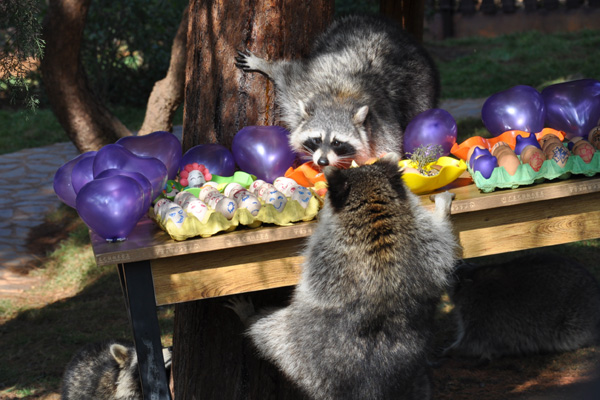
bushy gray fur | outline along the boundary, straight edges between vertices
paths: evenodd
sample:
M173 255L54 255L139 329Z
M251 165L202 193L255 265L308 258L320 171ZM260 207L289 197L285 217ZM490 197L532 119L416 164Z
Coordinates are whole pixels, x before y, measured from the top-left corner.
M89 345L80 350L73 358L67 366L64 375L62 385L62 400L142 400L142 393L137 364L136 348L123 342L113 341L106 341Z
M387 152L394 152L403 155L403 132L410 120L419 113L436 106L439 93L439 77L433 61L423 48L397 25L385 19L371 16L349 16L337 20L317 40L308 58L299 60L266 61L249 52L239 53L236 65L245 71L259 71L274 81L277 92L276 100L281 109L281 118L291 131L290 146L298 152L310 155L315 163L321 165L343 165L353 158L361 164L370 158L378 157Z
M570 258L551 253L542 253L523 256L501 264L484 265L462 264L455 271L455 281L450 296L455 305L458 331L456 341L445 351L445 355L461 355L489 360L506 355L523 355L537 353L569 351L598 342L600 335L600 287L597 281L581 264Z
M431 212L422 208L417 197L405 187L396 162L383 160L374 164L341 171L332 167L325 169L329 190L315 233L310 238L303 254L305 258L302 274L289 306L254 321L247 332L262 355L276 364L284 373L313 399L370 399L404 399L425 400L431 397L430 371L427 359L435 306L453 268L456 243L447 217L451 203L450 192L436 196L436 212ZM233 309L243 318L251 312L239 302Z

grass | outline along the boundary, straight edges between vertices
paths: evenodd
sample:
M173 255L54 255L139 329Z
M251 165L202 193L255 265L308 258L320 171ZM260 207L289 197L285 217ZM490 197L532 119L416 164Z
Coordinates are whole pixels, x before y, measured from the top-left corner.
M0 154L6 154L29 148L39 147L61 142L68 142L69 139L53 113L50 109L39 109L35 111L23 110L0 109ZM114 106L111 111L118 117L120 121L132 131L140 130L146 109L126 106ZM183 120L183 110L181 106L174 118L174 125L181 125Z
M62 374L65 366L76 351L85 344L106 339L119 339L131 340L130 327L115 266L96 267L87 229L74 210L63 205L58 211L47 216L46 224L68 226L69 234L47 257L38 269L31 272L32 276L43 276L43 284L17 299L5 299L0 302L0 346L3 350L4 359L0 366L0 399L31 398L42 399L59 390ZM158 312L165 346L172 344L173 308L163 308Z
M533 31L490 38L469 38L430 42L426 46L438 64L442 83L442 98L476 98L487 97L494 93L520 84L532 86L539 90L551 84L581 78L589 78L600 79L600 71L597 61L600 57L600 30L584 30L579 32L547 34Z

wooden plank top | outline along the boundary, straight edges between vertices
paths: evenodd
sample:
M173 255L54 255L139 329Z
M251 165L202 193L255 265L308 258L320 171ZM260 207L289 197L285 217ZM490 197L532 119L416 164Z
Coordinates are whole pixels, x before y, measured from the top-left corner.
M298 223L290 226L277 226L267 225L252 229L239 228L233 232L223 233L207 238L194 238L179 242L174 240L148 217L143 217L125 242L109 243L92 232L91 237L97 265L105 265L163 258L204 252L306 237L310 236L316 226L316 221ZM590 178L579 178L539 184L510 190L500 190L490 193L481 193L474 184L455 187L450 186L445 188L456 194L451 213L459 214L562 198L568 199L578 195L600 192L600 176ZM432 209L434 205L429 195L420 196L423 207Z

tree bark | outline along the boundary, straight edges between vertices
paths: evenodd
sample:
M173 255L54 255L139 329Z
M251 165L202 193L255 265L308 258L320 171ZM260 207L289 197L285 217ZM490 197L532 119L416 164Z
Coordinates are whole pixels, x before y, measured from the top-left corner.
M51 106L60 124L80 152L95 150L120 138L131 134L127 128L96 98L90 89L80 56L80 51L85 23L91 0L50 0L48 10L43 29L43 37L46 44L41 66L44 84Z
M189 7L185 7L179 27L173 42L169 67L165 78L155 83L149 98L144 121L137 135L145 135L157 131L167 131L172 132L173 126L173 117L176 111L183 101L185 81L186 51L188 24Z
M417 41L422 42L423 35L424 7L425 2L421 0L380 0L380 13L395 20L402 25L405 30L411 34Z
M205 1L191 0L186 73L183 146L187 149L196 145L206 143L219 143L229 147L234 135L243 127L249 125L271 125L279 123L274 103L274 85L260 74L244 74L234 66L237 50L249 49L265 59L298 58L307 55L315 35L323 31L333 17L333 0L319 0L307 2L288 0L209 0Z
M277 111L274 105L274 89L272 83L260 74L245 74L236 68L234 59L238 50L248 49L260 56L269 59L296 58L306 55L315 36L324 30L333 16L333 0L315 0L308 2L289 0L191 0L188 32L183 145L185 150L202 143L220 143L229 147L237 131L247 125L272 125L278 123ZM244 328L232 311L223 307L223 299L208 299L176 306L173 345L173 375L175 399L300 399L304 396L270 363L257 357L256 351L243 335ZM289 289L263 292L252 294L253 303L259 308L265 305L282 306L289 295Z

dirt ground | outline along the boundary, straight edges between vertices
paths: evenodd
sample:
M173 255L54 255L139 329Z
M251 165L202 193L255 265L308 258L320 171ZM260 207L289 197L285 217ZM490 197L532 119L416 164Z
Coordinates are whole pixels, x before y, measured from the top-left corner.
M461 359L449 359L441 362L434 370L435 399L444 400L493 400L516 399L539 400L585 400L600 399L600 346L581 349L570 353L542 355L518 358L505 358L493 361L485 366L475 360ZM28 248L42 260L47 252L59 243L61 238L66 236L73 225L55 223L43 225L33 230ZM451 342L453 334L451 311L444 311L438 321L436 346L442 348ZM57 300L68 293L45 294L47 295L24 292L21 297L29 302L41 304ZM43 399L56 399L55 395L45 395ZM35 296L47 296L42 299ZM22 279L28 279L26 274ZM36 267L31 264L30 269Z

